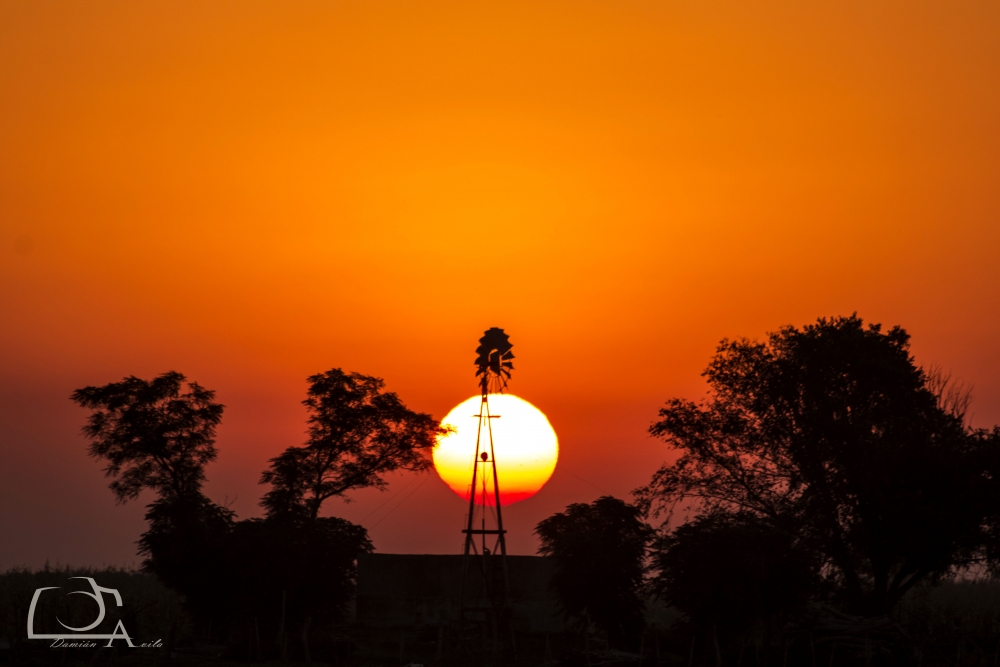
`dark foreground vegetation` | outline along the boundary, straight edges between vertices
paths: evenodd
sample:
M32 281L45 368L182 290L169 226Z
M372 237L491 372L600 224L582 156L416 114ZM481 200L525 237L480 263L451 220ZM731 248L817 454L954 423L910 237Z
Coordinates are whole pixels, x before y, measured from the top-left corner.
M570 632L559 635L517 635L517 665L606 665L610 664L655 666L710 665L858 665L993 666L1000 658L1000 582L993 580L964 581L951 579L909 591L888 621L868 625L866 633L849 633L862 625L857 618L839 616L819 608L782 626L772 627L769 634L749 633L735 654L717 648L714 634L702 632L675 610L655 607L639 636L639 645L631 652L614 650L600 632ZM283 638L273 628L261 628L261 656L249 645L242 647L221 641L210 627L202 627L185 611L182 598L147 573L116 569L74 570L65 568L36 571L12 570L0 575L0 664L44 665L67 664L166 665L307 664L301 636L284 637L286 660L281 659ZM51 649L48 642L24 640L25 619L33 591L41 586L64 586L68 576L90 576L108 587L118 589L127 602L124 622L131 636L164 640L160 649L130 649L120 640L113 649ZM311 664L345 667L471 664L448 655L438 627L383 630L354 626L345 619L313 627L310 639ZM73 610L60 598L59 618L72 625L81 625L92 618L91 608ZM841 630L840 636L822 636L818 631L823 621Z
M355 588L357 554L373 549L364 528L320 513L325 501L363 487L384 487L384 475L395 470L425 471L440 425L428 415L412 412L376 378L334 369L308 378L308 441L275 457L262 475L264 518L242 520L201 493L207 464L215 459L214 433L224 411L211 392L175 373L79 389L72 399L91 412L84 430L93 456L105 463L111 490L121 503L152 493L138 550L145 557L142 573L100 572L100 584L128 590L131 633L162 639L164 649L59 649L58 661L122 662L161 661L319 662L337 665L443 664L606 665L1000 665L1000 584L988 577L1000 574L1000 429L973 429L965 418L971 395L943 374L916 366L905 331L865 324L853 315L777 331L765 341L723 341L705 372L710 392L702 403L672 399L649 430L667 444L670 459L630 503L610 497L572 505L537 525L542 552L556 563L552 586L573 631L542 636L513 633L502 652L460 655L452 650L455 629L443 626L385 631L351 625L349 611ZM21 638L32 591L71 574L47 570L2 575L7 660L49 665L56 653ZM50 602L49 624L84 613Z

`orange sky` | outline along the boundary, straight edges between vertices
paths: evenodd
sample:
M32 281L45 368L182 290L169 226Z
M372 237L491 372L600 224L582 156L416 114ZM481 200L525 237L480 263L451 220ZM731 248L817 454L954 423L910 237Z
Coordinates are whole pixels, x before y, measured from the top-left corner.
M257 515L258 477L268 458L303 438L305 376L334 367L381 376L410 406L440 416L476 391L472 362L478 338L488 326L504 326L516 347L517 371L510 388L545 411L560 437L560 466L541 494L506 511L514 553L533 553L535 523L572 502L591 500L603 491L621 496L647 480L666 452L644 433L665 398L701 394L700 374L719 339L856 311L866 319L907 327L920 363L939 365L976 386L975 423L1000 423L1000 5L995 2L359 2L46 2L0 3L0 535L0 564L131 562L143 525L141 503L117 508L78 431L86 414L67 400L74 388L175 369L213 389L227 407L207 492L245 516ZM438 480L400 477L387 494L365 493L329 511L367 525L380 551L459 553L463 503Z

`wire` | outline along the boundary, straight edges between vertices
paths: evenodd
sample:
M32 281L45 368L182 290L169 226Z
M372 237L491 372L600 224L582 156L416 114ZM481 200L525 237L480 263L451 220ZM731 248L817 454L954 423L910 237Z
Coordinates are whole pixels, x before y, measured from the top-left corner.
M363 522L378 511L397 496L408 488L419 476L412 476L410 481L368 514L359 521Z
M611 494L605 490L601 488L589 481L575 474L566 468L565 463L561 467L563 471L564 471L578 480L585 483L601 492L606 495L610 496Z
M420 489L430 476L425 476L418 486L414 489L384 516L377 522L370 527L373 529L392 514L397 509L403 504L415 493Z

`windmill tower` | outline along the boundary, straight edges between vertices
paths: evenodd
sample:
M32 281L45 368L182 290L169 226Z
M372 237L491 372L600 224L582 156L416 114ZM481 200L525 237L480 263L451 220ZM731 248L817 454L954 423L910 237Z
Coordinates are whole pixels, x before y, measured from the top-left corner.
M492 420L502 416L490 413L489 395L504 392L513 368L512 344L502 329L494 327L485 332L477 349L476 367L481 393L475 456L473 461L468 513L464 533L460 622L463 642L467 647L470 633L482 636L482 655L485 659L489 645L493 665L507 659L512 660L514 647L510 621L509 580L506 556L506 543L500 499L500 478L495 456Z

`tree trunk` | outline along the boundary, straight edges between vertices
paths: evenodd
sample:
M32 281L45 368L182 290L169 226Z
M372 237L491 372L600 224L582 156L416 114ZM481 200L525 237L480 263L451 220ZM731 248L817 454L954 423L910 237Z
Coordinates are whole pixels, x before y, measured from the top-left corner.
M281 616L279 630L279 644L280 658L283 662L287 661L286 625L286 592L284 589L282 593Z
M307 663L311 663L311 657L308 640L308 632L311 621L311 617L307 617L304 622L301 637L303 646L305 662Z
M254 620L254 638L256 643L256 647L255 660L259 662L262 658L262 654L260 638L258 618L255 615Z

